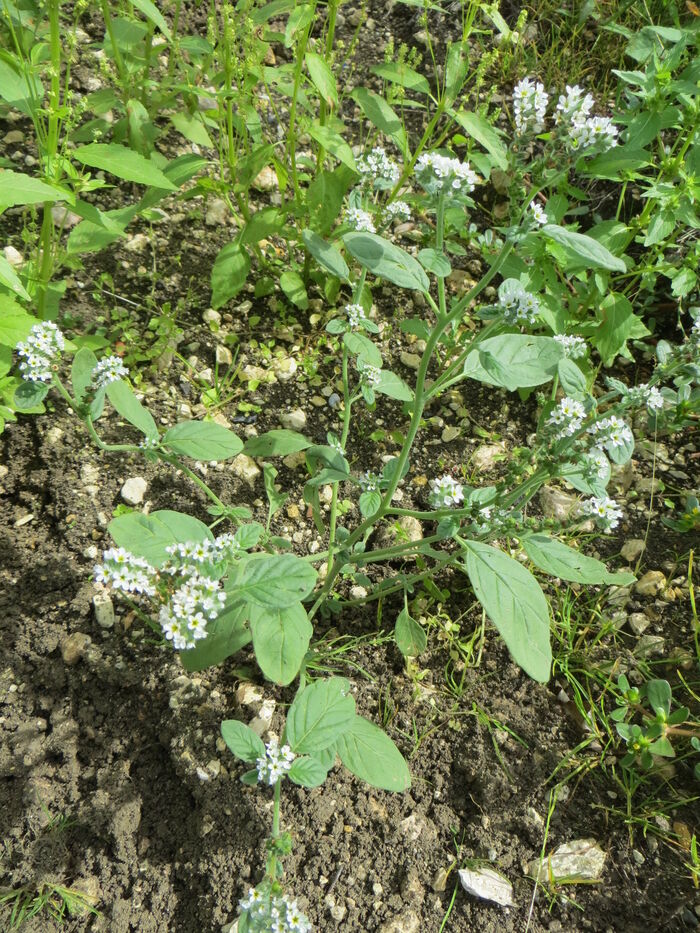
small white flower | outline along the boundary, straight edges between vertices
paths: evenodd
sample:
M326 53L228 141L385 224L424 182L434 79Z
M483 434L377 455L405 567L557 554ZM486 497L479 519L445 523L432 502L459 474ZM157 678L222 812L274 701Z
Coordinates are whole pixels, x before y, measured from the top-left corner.
M560 401L558 406L551 412L547 424L556 428L555 435L559 438L574 435L581 427L586 414L584 405L580 401L565 397Z
M359 304L347 304L344 309L348 318L348 323L351 329L357 329L362 321L366 319L365 313L363 307Z
M411 209L407 202L401 200L397 200L387 205L386 210L387 213L392 220L397 220L408 221L411 217Z
M664 400L658 388L654 386L652 388L647 384L641 384L629 389L627 395L628 399L634 404L644 404L653 413L663 410L664 405Z
M375 387L381 382L381 369L366 363L362 363L360 366L358 363L358 368L361 376L362 382L371 387Z
M375 473L367 471L358 478L358 482L363 492L371 492L378 491L380 487L380 477Z
M506 279L499 287L499 298L498 305L502 309L504 320L510 324L531 324L535 322L541 308L539 300L533 295L525 290L517 279Z
M457 482L454 478L448 475L431 480L431 502L437 508L454 507L464 500L464 493L463 486Z
M468 163L462 163L457 159L434 153L423 153L417 160L415 166L415 174L420 185L430 194L443 193L449 201L472 192L477 182L477 175L470 167Z
M368 153L357 158L356 165L362 177L362 182L377 188L392 188L398 181L400 177L400 168L396 162L390 158L382 147L375 147Z
M616 502L608 497L598 498L594 497L583 503L582 509L584 514L592 516L603 526L605 531L607 532L617 527L621 518L623 517L623 513Z
M602 446L610 453L633 443L634 439L631 429L623 420L613 415L591 426L587 431L596 437L596 446Z
M129 375L129 371L120 358L116 356L111 356L101 359L91 372L91 381L94 388L99 389L105 387L111 383L124 379Z
M591 94L584 94L582 89L578 85L570 86L566 85L566 95L560 95L558 101L554 118L557 124L564 122L571 122L575 115L581 114L584 118L588 116L593 108L595 101Z
M567 358L573 359L577 359L585 357L587 353L587 346L586 342L582 337L575 335L554 335L553 339L561 345Z
M539 225L544 225L548 223L548 217L543 207L537 201L532 201L530 204L530 209L535 223Z
M346 208L344 218L346 223L358 232L376 233L376 229L373 220L372 215L368 212L362 209L353 207Z
M296 756L292 751L289 745L285 745L280 748L278 741L273 739L266 745L265 755L260 757L255 761L258 774L258 781L273 785L289 770Z
M527 76L516 84L513 93L513 101L516 129L519 135L531 130L538 132L542 129L550 96L545 92L542 82L534 82Z
M18 343L16 349L18 354L22 359L19 366L23 380L31 382L50 382L53 377L52 365L56 362L65 346L65 340L63 334L53 322L43 322L34 325L25 341Z

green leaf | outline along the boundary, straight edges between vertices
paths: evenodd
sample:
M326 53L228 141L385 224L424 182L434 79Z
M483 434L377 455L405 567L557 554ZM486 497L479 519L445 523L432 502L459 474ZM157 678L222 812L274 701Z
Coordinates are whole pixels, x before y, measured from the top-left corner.
M15 391L13 400L16 411L29 411L41 405L50 388L50 384L36 382L22 381Z
M650 333L641 319L633 311L632 305L625 295L617 293L609 293L599 306L598 313L601 323L595 325L591 335L591 341L599 352L605 365L610 364L619 353L628 356L626 345L627 340L640 338Z
M361 108L367 118L385 135L394 141L404 156L408 153L408 142L405 130L399 117L383 97L363 87L358 87L351 93L351 97Z
M655 713L660 709L665 717L669 716L672 700L672 692L668 681L660 679L652 679L647 682L646 689L646 693L649 704L651 708Z
M559 472L561 477L571 484L575 489L587 495L601 498L606 496L606 488L609 481L611 472L609 462L603 475L593 479L589 478L595 475L597 468L586 455L582 454L577 461L562 465Z
M320 752L334 744L353 722L355 717L355 701L349 693L350 685L346 679L336 677L317 681L305 687L296 697L287 714L286 731L287 741L296 754L303 754Z
M49 185L34 177L7 169L0 169L0 209L14 206L66 200L68 196L67 192Z
M253 762L260 757L265 757L265 746L261 738L248 726L237 720L226 720L221 723L221 734L227 746L236 758L245 762Z
M248 253L237 241L223 247L216 256L211 272L212 308L218 309L238 294L245 284L250 268L250 259Z
M130 0L132 6L139 10L147 19L156 26L167 39L172 40L172 33L166 21L163 16L151 0Z
M403 757L393 742L378 726L359 716L355 716L349 729L339 736L337 750L342 762L354 775L374 787L395 792L402 792L408 789L411 783L410 773Z
M252 636L247 624L247 606L241 602L236 602L219 614L215 620L209 622L207 627L208 631L206 638L197 641L193 647L179 652L181 663L187 671L194 672L218 665L250 643Z
M604 563L598 560L584 555L570 547L544 534L533 534L521 537L521 544L527 555L537 567L551 575L567 581L589 584L597 584L608 583L622 586L633 583L636 578L632 573L611 574Z
M459 111L452 114L456 122L492 156L496 165L505 172L508 167L507 151L496 128L480 115L467 111Z
M382 64L371 66L370 71L383 79L412 91L428 95L430 94L430 85L425 77L412 69L403 62L387 62Z
M625 179L628 174L634 173L650 164L650 154L639 146L639 142L635 138L635 146L629 145L616 147L588 161L581 160L581 170L583 174L593 176L597 178L621 181Z
M179 132L189 141L201 146L208 148L215 148L212 140L203 122L196 116L187 112L172 113L169 118L175 128Z
M288 299L295 305L303 310L308 308L308 295L303 280L299 274L292 270L287 270L281 274L279 281L280 287Z
M83 401L87 388L92 384L92 372L97 364L97 359L93 351L87 347L83 347L78 350L73 359L71 371L71 378L74 397L79 403Z
M566 395L572 398L582 400L588 395L587 380L578 365L571 359L564 357L558 361L557 370L560 384Z
M381 353L372 340L360 333L348 331L343 335L343 343L351 353L358 356L361 360L369 365L380 368L382 364L382 358Z
M4 255L0 254L0 285L3 285L15 294L29 302L33 299L26 290L16 272Z
M214 422L187 421L176 425L165 433L162 439L162 443L178 454L205 461L221 461L238 455L243 450L243 443L232 431Z
M431 248L419 250L417 257L422 266L429 272L433 273L437 278L445 278L451 273L451 265L448 259L443 253Z
M389 370L381 370L379 383L374 386L375 391L396 400L403 401L412 401L414 396L413 392L403 379Z
M626 266L623 260L615 256L603 245L589 236L572 231L554 224L546 224L540 228L542 233L563 247L586 267L600 268L612 271L625 272Z
M340 135L327 126L314 121L308 126L307 130L310 136L314 139L325 149L337 158L341 163L354 172L357 172L356 163L350 146Z
M532 678L544 683L549 680L552 660L550 644L550 623L547 602L541 588L532 574L518 562L498 549L476 541L468 541L465 567L476 596L503 638L515 662Z
M268 608L283 608L306 597L314 587L317 575L313 567L307 562L291 554L273 556L256 554L233 564L225 584L226 590L234 593L237 598Z
M289 494L280 492L276 487L274 481L279 472L270 464L266 463L263 465L264 485L269 505L269 515L270 519L274 516L289 498Z
M249 619L256 659L264 675L269 679L281 685L287 685L296 677L308 648L313 628L301 603L297 601L283 607L273 608L253 604L249 605Z
M16 302L8 295L0 293L0 344L13 348L27 337L32 327L37 323L37 319L28 314L21 305Z
M337 110L339 105L336 83L333 75L328 65L322 56L313 52L306 52L305 57L305 62L311 79L316 88L327 105Z
M283 224L285 215L282 211L275 207L268 207L257 211L251 215L249 220L241 232L239 242L244 245L257 243L262 239L266 238L279 231Z
M153 162L136 152L124 146L114 143L92 143L74 149L71 156L83 164L105 171L121 179L174 192L177 188Z
M421 625L411 617L405 607L399 615L395 624L394 637L399 650L404 657L417 657L425 650L427 643L427 636Z
M259 436L250 438L244 443L243 452L249 456L254 457L283 456L303 450L312 446L312 442L298 432L286 429L274 429Z
M31 117L36 107L40 106L44 96L44 89L40 79L33 69L26 66L23 73L17 71L12 60L12 64L0 57L0 97L4 100L13 108Z
M297 785L309 788L317 787L323 784L326 779L329 769L325 768L321 762L315 756L303 756L295 759L287 773L287 777Z
M177 543L207 541L213 541L213 535L206 525L192 516L170 510L159 510L148 515L138 512L133 512L113 518L108 526L108 530L116 545L125 549L136 556L144 558L153 566L157 568L169 559L166 548Z
M343 257L337 249L312 230L302 230L301 236L305 246L320 266L343 281L349 281L349 269Z
M420 263L404 250L375 234L360 232L352 232L344 235L343 240L349 251L361 264L375 274L401 287L428 293L430 283Z
M365 518L375 514L379 508L381 503L381 494L376 490L364 491L359 497L358 504L361 514Z
M518 334L507 334L486 339L467 355L464 363L463 375L491 385L501 386L511 391L516 389L536 386L550 381L557 370L557 366L564 353L561 347L553 338Z
M158 428L151 414L136 397L130 386L123 380L110 383L107 387L107 396L114 407L120 415L144 434L147 438L154 439L158 437Z
M669 209L656 211L649 225L647 235L644 241L644 246L647 247L661 243L669 237L675 228L676 224L676 217L673 211Z

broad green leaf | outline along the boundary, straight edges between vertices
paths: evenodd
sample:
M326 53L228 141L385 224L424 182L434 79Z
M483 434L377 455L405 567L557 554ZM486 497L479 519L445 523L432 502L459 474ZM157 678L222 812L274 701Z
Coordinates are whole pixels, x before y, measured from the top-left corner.
M286 731L287 741L296 754L304 754L320 752L334 744L343 733L348 729L355 719L355 701L349 692L350 686L346 679L334 677L329 679L315 681L298 693L287 714Z
M357 172L357 168L351 147L340 135L327 126L314 121L309 125L307 130L310 136L314 139L325 149L339 160L344 165L352 171Z
M369 490L362 493L359 497L358 504L361 514L365 518L374 515L380 507L381 501L381 495L379 491L375 490Z
M583 174L593 176L597 178L622 181L631 173L635 173L649 164L651 160L650 154L640 147L640 143L635 140L634 147L630 145L616 147L588 161L581 160L581 170Z
M72 153L73 158L85 165L105 171L119 178L140 184L173 191L178 189L153 162L136 152L124 146L114 143L92 143L76 148Z
M212 308L218 309L238 294L245 284L250 268L250 259L248 253L237 241L223 247L216 256L211 272Z
M375 274L401 287L428 293L430 284L425 272L417 260L394 244L375 234L360 232L352 232L344 235L343 240L349 251L361 264Z
M395 624L394 637L399 650L404 657L417 657L425 650L427 643L427 636L421 625L411 617L405 607L399 615Z
M359 716L355 716L349 730L345 730L338 739L337 752L343 764L357 777L374 787L393 792L403 792L410 787L411 781L409 769L403 757L393 742L378 726Z
M495 163L499 168L505 171L508 167L507 151L496 128L480 115L467 111L459 111L453 114L455 121L492 156Z
M177 424L166 432L162 439L162 443L176 453L199 460L210 461L218 461L237 456L243 450L243 443L232 431L214 422L187 421Z
M422 266L429 272L433 273L437 278L445 278L451 273L451 265L448 259L443 253L431 248L419 250L417 257Z
M152 23L156 26L167 39L172 40L172 33L165 19L155 5L151 0L130 0L131 4L137 9Z
M79 403L83 401L87 388L92 384L92 372L97 364L97 358L92 350L87 347L83 347L78 350L73 359L71 370L71 378L74 397Z
M66 200L68 196L66 192L47 184L39 179L25 174L6 169L0 169L0 209L20 205Z
M429 83L425 77L412 69L403 62L387 62L382 64L372 66L370 70L374 74L386 80L403 87L409 90L428 95L430 94L430 87Z
M599 352L605 365L611 363L618 354L629 356L626 346L627 340L640 338L650 333L641 319L634 313L632 305L627 297L619 293L609 293L600 305L597 312L601 322L593 326L591 333L591 341Z
M413 392L403 379L389 370L381 370L379 382L374 387L375 391L396 400L403 401L412 401L414 396Z
M254 457L283 456L303 450L312 446L312 442L296 431L285 429L274 429L259 436L249 438L244 444L243 452L249 456Z
M382 360L381 353L372 340L360 333L350 331L343 334L343 343L352 354L356 355L367 364L375 367L380 368L382 364Z
M302 756L295 759L287 773L287 777L297 785L309 788L317 787L323 784L327 776L329 769L325 768L316 756Z
M467 43L455 42L448 45L444 71L444 80L443 103L448 106L452 104L460 93L464 84L469 67L469 56L465 53L467 49Z
M531 387L543 384L551 380L556 372L558 363L563 356L563 348L552 338L518 334L507 334L486 339L467 355L464 363L463 375L491 385L500 386L509 390Z
M209 633L206 638L197 641L193 647L179 652L179 657L184 668L191 672L218 665L250 643L252 636L247 624L247 606L241 602L237 602L222 611L215 620L209 622L207 628Z
M253 762L260 757L265 757L265 746L261 738L248 726L237 720L226 720L221 723L221 734L227 746L236 758L245 762Z
M654 215L649 225L647 235L644 241L644 246L648 247L662 242L669 237L675 228L676 224L676 217L672 209L666 209L662 210L658 210ZM0 180L2 179L2 175L0 175Z
M337 249L312 230L302 230L301 236L305 246L320 266L343 281L349 280L349 269L343 257Z
M213 535L207 526L192 516L170 510L159 510L148 515L138 512L134 512L118 516L109 523L108 530L116 545L124 548L136 556L144 558L154 567L158 567L170 558L165 548L177 543L204 541L213 541Z
M532 678L543 683L549 680L552 660L550 644L550 623L547 602L541 588L532 574L517 561L492 546L476 541L468 541L465 567L476 596L504 640L514 661Z
M326 104L337 110L339 105L336 83L333 75L328 65L322 56L313 52L306 52L305 57L305 62L312 81L318 91Z
M201 146L208 148L214 148L214 144L202 120L187 112L179 112L170 115L169 119L177 130L189 141Z
M276 207L267 207L253 213L240 234L239 241L243 245L257 243L262 239L266 238L279 231L284 221L284 213Z
M554 224L547 224L541 227L541 232L563 247L586 267L600 268L612 271L625 272L626 266L623 260L615 256L603 245L589 236L572 231Z
M279 281L280 287L288 299L295 305L303 310L308 308L308 295L302 278L295 270L287 270L281 274Z
M572 398L582 400L587 396L588 392L586 378L577 364L569 358L563 357L558 361L557 370L559 381L566 395Z
M256 554L233 564L225 584L226 590L233 593L238 598L268 608L283 608L306 597L314 587L317 575L313 567L307 562L291 554L277 555L260 555Z
M249 605L249 619L256 658L262 672L269 679L281 685L287 685L296 677L308 648L313 628L301 603L297 601L284 607L272 608L253 604Z
M154 439L158 437L158 428L151 414L136 397L130 386L123 380L110 383L107 387L107 396L114 407L120 415L137 428L148 438Z
M15 270L3 254L0 252L0 285L3 285L16 294L28 302L32 300L29 294L24 287L20 279Z
M4 100L13 108L23 113L27 116L31 116L36 107L40 106L44 96L44 89L38 75L27 66L25 74L20 73L7 61L0 57L0 98Z
M37 323L37 319L28 314L20 304L16 302L8 295L0 293L0 344L13 348L27 337L32 327Z
M632 573L610 573L603 562L587 556L555 539L543 534L537 533L521 537L521 544L527 555L537 567L549 574L564 580L587 584L599 584L606 583L618 585L627 585L633 583L636 578Z
M352 92L351 97L361 108L365 115L376 128L394 141L403 155L408 154L408 142L405 130L399 117L383 97L363 87L358 87Z
M36 382L22 381L15 391L13 400L16 411L23 411L27 412L39 406L47 395L51 384Z

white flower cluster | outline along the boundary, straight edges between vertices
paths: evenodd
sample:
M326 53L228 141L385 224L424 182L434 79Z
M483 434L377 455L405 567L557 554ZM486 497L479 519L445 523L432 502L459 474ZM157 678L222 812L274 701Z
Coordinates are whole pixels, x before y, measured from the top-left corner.
M609 462L604 451L598 447L593 447L587 452L586 461L586 465L589 471L591 479L602 479L608 475Z
M103 564L95 566L95 581L122 592L150 596L158 595L158 581L170 580L165 589L170 593L168 600L160 609L159 620L165 636L176 650L185 650L194 646L195 642L207 636L207 622L217 618L226 601L226 594L222 591L220 581L207 575L204 568L234 557L242 549L233 534L222 534L213 541L194 541L175 544L165 548L170 559L158 569L123 548L111 548L103 553ZM174 580L178 585L171 593Z
M531 324L535 322L540 309L540 301L530 293L515 279L506 279L499 288L499 306L502 310L504 319L508 324Z
M513 100L516 129L518 133L522 134L533 128L537 133L543 128L544 120L549 99L549 95L545 92L543 84L526 77L516 84L513 93Z
M462 163L456 158L452 158L436 153L424 153L418 159L415 166L415 173L418 181L425 191L431 194L444 193L448 199L471 193L477 182L477 175L470 167L468 163Z
M380 487L380 478L377 474L367 471L358 478L359 485L363 492L371 492L378 491Z
M566 357L572 359L577 359L585 357L587 353L587 346L586 342L582 337L574 335L554 335L554 340L558 342L564 351Z
M372 185L376 188L391 188L398 182L401 173L398 164L388 156L384 148L380 147L375 147L368 153L357 158L356 164L362 178L362 183Z
M606 449L609 453L633 443L634 438L631 429L623 420L613 415L594 424L588 429L588 433L595 437L595 445Z
M392 221L395 220L409 221L411 217L411 209L407 202L400 200L396 200L386 206L386 211Z
M103 563L94 567L96 582L123 592L152 596L156 595L156 588L157 572L145 559L137 557L123 548L119 547L106 550L103 554Z
M225 604L226 596L220 589L220 582L199 574L195 569L172 595L169 603L161 607L159 614L159 622L166 638L173 642L173 647L177 650L186 650L194 646L195 642L207 636L207 622L216 618Z
M591 94L585 94L578 85L566 86L566 94L560 95L555 111L555 124L565 124L568 128L567 144L570 149L577 150L598 146L607 149L617 145L618 130L610 118L591 116L595 101Z
M479 509L475 519L476 529L480 534L488 534L502 527L507 519L511 516L506 510L500 509L493 506L486 506Z
M92 386L97 390L110 384L128 377L129 371L120 358L114 355L101 359L91 372L91 378Z
M552 411L548 420L547 424L556 428L556 437L561 438L573 435L580 429L586 416L586 412L584 406L581 402L568 397L564 397L556 408Z
M358 367L361 377L363 383L371 387L375 387L381 382L381 368L365 363L360 364L358 360Z
M248 924L247 929L252 933L309 933L313 929L308 919L299 909L295 901L290 901L285 895L272 895L266 885L262 885L257 888L250 888L247 897L239 901L239 907L247 913Z
M596 498L595 497L583 503L582 508L583 513L594 517L604 528L606 532L616 528L619 523L619 520L623 517L623 513L616 502L608 497Z
M357 329L360 325L361 321L365 320L366 316L363 307L359 304L347 304L344 309L348 319L348 323L351 329Z
M548 223L548 217L543 207L537 201L532 201L530 204L530 208L534 222L539 225L544 225Z
M65 344L64 336L56 325L51 322L43 322L33 326L26 340L17 344L17 351L22 360L20 367L23 379L30 382L50 382L52 378L52 365L64 348Z
M627 398L634 404L640 405L644 403L651 412L657 412L662 410L664 406L664 400L658 388L647 384L642 384L628 389Z
M443 508L457 506L464 498L463 486L452 477L447 474L442 477L431 480L431 492L430 499L434 507L439 508Z
M258 775L258 781L272 786L290 769L295 756L289 745L285 745L280 748L277 739L272 739L265 747L265 755L260 757L255 761Z
M369 212L359 208L353 207L349 207L345 209L344 221L356 231L361 232L376 233L376 229L373 220L372 216Z

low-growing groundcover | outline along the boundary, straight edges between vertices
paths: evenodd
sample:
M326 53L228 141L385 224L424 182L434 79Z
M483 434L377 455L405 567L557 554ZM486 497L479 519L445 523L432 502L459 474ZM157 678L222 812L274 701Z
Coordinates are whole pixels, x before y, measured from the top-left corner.
M693 585L700 318L696 307L697 26L672 10L668 26L619 10L619 22L591 10L566 24L570 44L595 37L601 73L573 86L522 15L509 23L495 7L392 8L392 25L378 25L386 11L292 2L213 7L204 26L195 9L102 3L97 23L82 9L51 0L44 10L4 3L2 75L7 144L29 143L4 160L0 180L3 218L22 222L0 265L4 490L8 498L3 732L3 923L24 929L231 930L687 929L697 925L698 622ZM363 39L374 33L389 37L380 64ZM428 54L397 42L418 29Z

